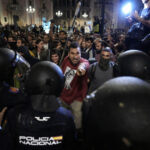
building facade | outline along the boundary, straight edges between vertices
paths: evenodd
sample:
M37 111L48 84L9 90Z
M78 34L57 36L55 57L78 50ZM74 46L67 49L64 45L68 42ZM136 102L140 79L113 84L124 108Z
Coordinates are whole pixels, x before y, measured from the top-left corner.
M54 19L57 25L59 25L65 29L68 30L68 28L72 26L73 19L75 12L77 4L79 0L0 0L0 20L3 25L8 24L16 24L23 26L32 24L41 25L42 23L42 18L45 17L47 21ZM118 26L119 19L119 14L120 0L82 0L82 3L80 11L78 16L76 19L75 23L75 27L80 29L83 26L87 25L92 27L93 25L93 20L94 16L98 16L100 20L102 17L102 9L104 5L104 1L105 2L105 6L104 17L105 28L117 28ZM34 13L30 13L26 11L29 6L31 5L33 9L34 8L35 8L35 12Z
M105 16L104 23L105 28L117 28L118 26L118 20L119 14L120 0L82 0L82 4L78 17L76 18L75 27L80 28L83 26L88 25L92 27L93 26L93 22L94 16L98 16L98 17L101 21L102 17L102 9L104 5L103 5L105 2L104 18ZM63 28L67 28L71 27L76 8L78 1L79 0L53 0L54 19L55 21L56 19L56 23L61 25ZM62 15L57 15L59 11L60 13L61 11ZM84 16L85 12L87 15L87 17Z
M47 20L53 19L53 4L52 0L0 0L0 20L3 25L8 24L16 24L16 23L21 26L25 26L26 24L30 25L31 24L41 25L42 23L42 17L46 17ZM35 10L36 11L32 13L28 11L28 12L25 10L29 9L30 4Z
M78 2L78 0L53 0L54 19L56 22L58 24L65 29L67 29L72 26L73 20L75 13ZM76 28L80 28L80 27L85 25L87 21L90 25L91 17L91 0L83 0L82 3L80 10L75 22L75 26ZM61 12L62 14L63 15L58 15L58 12ZM83 14L85 14L88 16L83 16Z

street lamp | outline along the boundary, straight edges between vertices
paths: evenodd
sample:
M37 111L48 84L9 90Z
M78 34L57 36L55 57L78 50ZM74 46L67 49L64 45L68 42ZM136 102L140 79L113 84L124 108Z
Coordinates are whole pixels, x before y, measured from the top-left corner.
M82 13L82 17L87 18L88 17L88 13L87 15L85 11L83 15Z
M56 15L59 17L61 17L63 14L60 10L56 12Z

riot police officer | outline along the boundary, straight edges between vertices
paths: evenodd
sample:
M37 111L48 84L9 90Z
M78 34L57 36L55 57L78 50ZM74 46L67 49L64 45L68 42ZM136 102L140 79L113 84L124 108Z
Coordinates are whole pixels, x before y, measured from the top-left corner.
M57 150L71 150L75 148L75 127L71 112L60 106L60 103L57 97L59 96L63 88L64 82L64 76L61 70L58 66L53 63L47 61L43 61L36 64L32 66L31 70L27 76L25 83L26 91L28 95L29 104L20 106L18 106L10 111L8 115L8 121L6 131L9 135L6 144L10 143L7 149L15 150L26 149L26 150L35 149L39 150L43 149L48 150L48 149Z
M132 77L124 77L120 78L117 78L106 83L101 87L100 88L89 95L87 97L84 101L83 106L83 123L85 132L88 133L89 129L89 125L92 120L89 121L89 116L91 113L91 109L93 109L96 103L97 105L97 111L101 109L98 104L103 104L104 106L111 105L111 100L113 100L115 104L125 100L129 104L134 102L134 105L132 106L135 111L138 109L137 105L139 106L143 103L148 106L149 104L148 98L149 100L150 98L148 92L149 91L149 87L150 85L146 85L143 80L137 79L131 80ZM138 50L129 50L120 54L117 61L118 65L116 69L118 76L132 76L140 78L146 81L149 81L150 77L150 57L143 52ZM116 112L114 113L116 114L112 117L112 122L114 116L115 120L117 117L120 118L120 116L126 115L126 117L123 121L128 125L128 121L132 122L131 113L122 114L119 116L120 111L119 113L114 107L114 110L106 111L103 108L104 112L100 114L102 112L96 112L92 114L92 118L96 118L102 115L103 115L107 118L104 120L100 120L103 125L105 124L106 129L102 128L106 131L109 125L109 132L113 132L115 127L108 124L112 123L108 120L112 113ZM113 142L110 145L110 141L106 142L104 139L107 149L106 150L111 148ZM106 132L107 133L102 133L108 135L108 139L110 136L112 137L112 142L116 135L114 134L118 134L117 132L110 135ZM130 146L130 140L129 142L128 138L123 138L124 142L129 144ZM100 93L100 91L103 95L95 97L95 93ZM140 124L140 118L137 117L135 121L139 124ZM143 147L145 141L141 137L142 147ZM127 133L130 127L126 126L125 128ZM141 129L137 128L136 129L137 135L140 136L140 135L137 131ZM144 112L144 108L139 108L139 110ZM150 112L146 111L146 116L148 116ZM117 121L116 126L119 127L119 123ZM124 104L125 103L120 103L122 108L122 104L124 108ZM135 145L135 142L134 145L134 150L137 143L137 140ZM130 129L129 131L132 136L133 136L133 132L132 134ZM111 149L117 149L117 146L116 146ZM135 105L136 100L139 104ZM132 108L129 107L125 108L127 109L127 110ZM86 137L90 137L90 134L85 136ZM91 131L93 130L92 126L90 127ZM98 137L95 138L100 139L101 142L102 140ZM104 103L104 98L106 101L106 103ZM118 128L118 130L124 130L119 128ZM104 122L106 121L107 119L108 126L106 122ZM95 122L96 126L97 125L99 124ZM141 122L145 122L142 119ZM119 147L118 149L120 148L121 149L123 147ZM110 116L107 116L109 113L110 115ZM126 119L129 118L131 119L129 120ZM144 131L148 134L146 130ZM103 143L103 148L105 147ZM108 146L111 145L109 148L107 146ZM96 144L92 144L90 145L94 145ZM122 149L126 149L128 148L124 148ZM149 122L148 119L147 122ZM124 127L124 125L121 126ZM106 97L104 96L107 95ZM99 136L98 132L97 133ZM117 135L116 136L118 139ZM88 142L91 143L93 142ZM118 144L119 146L119 141Z
M150 81L150 57L145 53L139 50L129 50L124 52L123 52L119 55L117 59L118 69L118 76L134 76L142 79L148 81Z
M26 67L27 70L28 68L29 70L30 66L26 60L24 58L14 51L7 48L0 48L0 111L5 107L11 107L16 105L16 104L24 102L22 95L19 90L20 89L15 88L10 86L10 84L13 80L13 74L15 67L18 67L19 69L19 73L23 75L21 76L24 77L25 73L22 69L21 66L23 63ZM22 97L21 99L19 98L20 96Z
M87 122L85 135L88 148L94 150L104 149L107 150L149 150L150 148L150 109L149 111L150 105L150 84L138 78L134 77L120 77L112 79L106 82L95 92L94 101L91 108L87 118Z
M23 79L25 72L23 72L22 67L23 63L25 65L28 70L30 66L24 58L14 51L7 48L0 48L0 141L5 141L5 132L2 132L1 126L3 125L4 121L7 117L7 112L12 108L23 103L25 103L27 102L22 92L18 89L10 86L10 84L9 84L13 77L13 72L16 66L17 67L19 68L19 73L22 74L22 79ZM1 147L3 150L4 143L5 142L1 143Z

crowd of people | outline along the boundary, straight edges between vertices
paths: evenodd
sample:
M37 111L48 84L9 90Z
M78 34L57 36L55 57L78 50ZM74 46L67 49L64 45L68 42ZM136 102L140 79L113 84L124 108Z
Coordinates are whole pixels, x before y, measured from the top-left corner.
M3 150L9 149L14 150L25 149L29 150L32 149L51 149L66 150L79 149L94 150L103 149L110 150L114 149L119 150L121 149L125 150L130 149L147 150L150 148L149 133L150 120L149 114L150 84L150 55L148 39L150 33L146 33L139 41L134 42L136 39L131 36L132 26L128 33L122 32L115 32L113 33L109 30L106 31L103 37L96 33L84 34L76 30L71 35L62 30L57 33L54 29L54 22L50 27L50 31L47 35L42 29L42 27L37 27L30 30L12 25L0 26L0 124L2 128L0 131L0 145ZM145 9L149 9L150 7L147 8L147 2L150 6L150 1L143 0ZM136 13L137 20L143 22ZM142 23L147 26L148 23Z

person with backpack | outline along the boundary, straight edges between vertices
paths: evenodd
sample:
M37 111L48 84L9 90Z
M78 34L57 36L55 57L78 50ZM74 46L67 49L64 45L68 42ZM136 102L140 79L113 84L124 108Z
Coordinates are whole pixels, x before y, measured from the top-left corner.
M100 58L99 62L96 62L90 65L88 72L89 83L88 94L92 92L96 89L106 81L113 78L114 76L114 71L113 66L114 68L114 62L111 61L110 58L111 60L112 50L108 47L106 47L102 49L100 54Z

